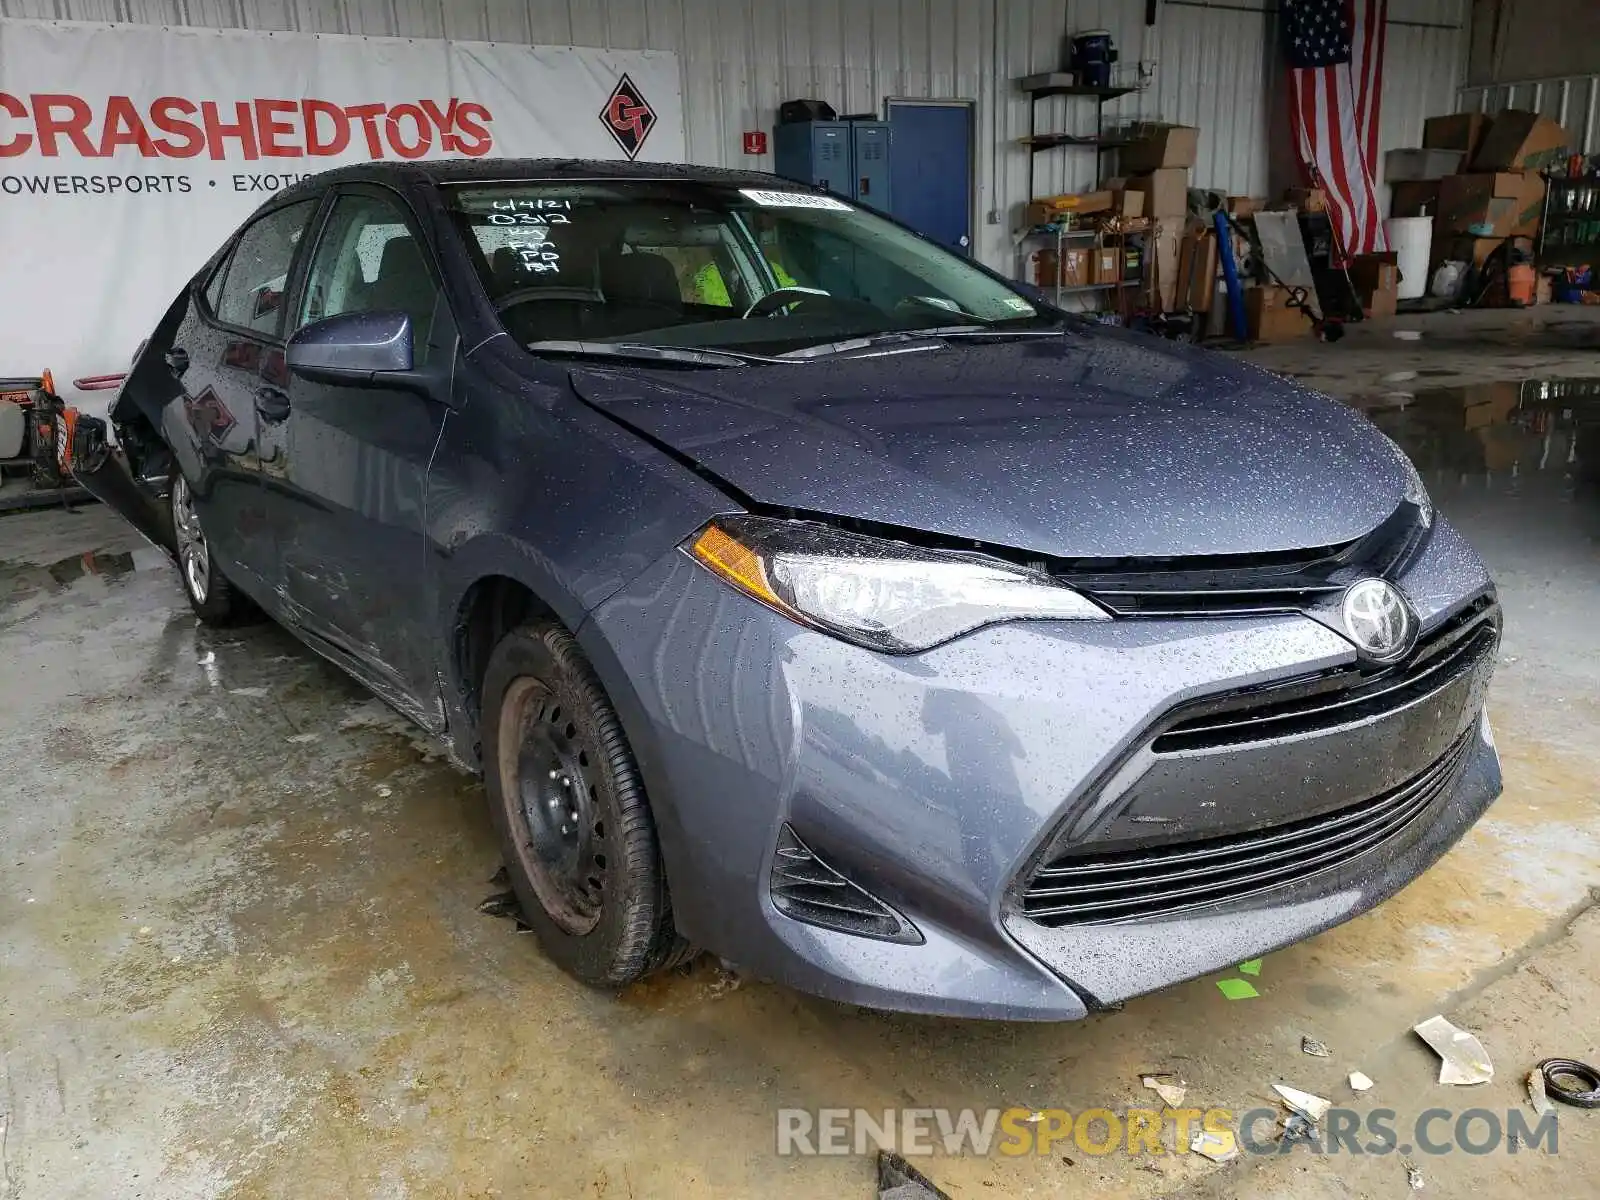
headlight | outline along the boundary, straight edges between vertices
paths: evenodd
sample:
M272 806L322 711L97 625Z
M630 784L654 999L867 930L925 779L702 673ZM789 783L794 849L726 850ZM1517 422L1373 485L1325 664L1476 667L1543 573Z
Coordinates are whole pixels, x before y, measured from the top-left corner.
M742 516L715 519L683 547L693 558L733 586L792 619L870 649L903 654L927 649L985 625L1019 619L1111 619L1090 600L1040 573L982 556L928 550L897 542L843 532L818 523Z

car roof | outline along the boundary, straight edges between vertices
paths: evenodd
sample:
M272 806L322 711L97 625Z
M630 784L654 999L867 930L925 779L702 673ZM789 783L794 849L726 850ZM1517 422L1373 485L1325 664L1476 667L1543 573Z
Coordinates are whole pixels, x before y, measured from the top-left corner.
M722 186L769 187L777 183L788 189L816 190L809 185L762 172L733 170L688 164L566 158L481 158L398 162L370 162L332 169L312 176L277 194L273 202L319 192L332 184L368 181L396 186L426 184L441 185L506 181L637 180L703 183Z

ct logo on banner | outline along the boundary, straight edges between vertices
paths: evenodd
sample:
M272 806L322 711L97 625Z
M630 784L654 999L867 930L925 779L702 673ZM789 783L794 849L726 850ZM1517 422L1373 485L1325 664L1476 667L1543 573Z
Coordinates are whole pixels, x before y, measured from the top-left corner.
M627 74L623 74L600 115L602 122L630 161L636 158L657 119L654 110L643 97Z

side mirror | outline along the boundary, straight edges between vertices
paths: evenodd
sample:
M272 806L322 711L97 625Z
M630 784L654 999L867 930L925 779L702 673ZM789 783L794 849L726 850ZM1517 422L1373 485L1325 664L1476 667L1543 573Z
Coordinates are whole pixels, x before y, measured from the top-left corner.
M298 330L289 341L286 354L288 369L305 378L322 382L356 385L365 383L393 386L396 381L381 376L413 371L412 325L409 316L399 310L342 314L311 323Z

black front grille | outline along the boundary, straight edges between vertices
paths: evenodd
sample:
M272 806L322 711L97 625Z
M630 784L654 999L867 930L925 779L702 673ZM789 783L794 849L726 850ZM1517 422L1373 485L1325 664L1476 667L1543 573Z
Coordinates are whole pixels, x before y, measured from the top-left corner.
M1281 553L1164 560L1088 561L1062 565L1056 572L1063 582L1086 594L1117 615L1127 617L1188 617L1301 612L1336 597L1354 580L1371 575L1392 577L1401 573L1426 541L1431 529L1415 506L1406 502L1372 532L1356 540L1331 547Z
M1303 820L1245 834L1178 843L1142 850L1093 855L1075 854L1056 859L1039 870L1022 893L1022 914L1046 926L1114 923L1156 917L1235 900L1341 867L1398 837L1451 789L1476 731L1475 725L1424 771L1396 789L1351 806Z
M815 855L787 823L780 830L770 881L770 893L774 906L786 916L808 924L881 940L915 944L923 942L922 934L898 912L849 881Z
M1474 670L1497 646L1499 633L1499 607L1486 595L1434 631L1401 663L1376 671L1351 667L1319 672L1200 701L1176 711L1173 721L1153 740L1151 749L1158 754L1211 749L1312 733L1390 713L1442 689Z

